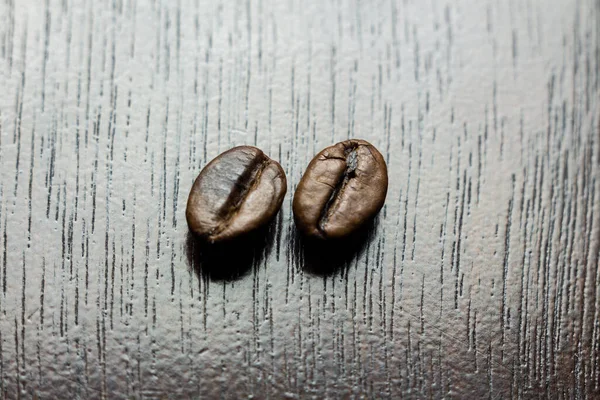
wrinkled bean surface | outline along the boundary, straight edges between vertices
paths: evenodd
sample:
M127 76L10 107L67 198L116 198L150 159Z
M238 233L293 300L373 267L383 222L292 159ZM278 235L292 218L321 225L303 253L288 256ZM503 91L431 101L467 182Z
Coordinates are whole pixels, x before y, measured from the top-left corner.
M296 190L293 203L293 209L296 225L306 235L323 239L344 237L354 232L375 216L383 206L387 192L388 182L387 169L385 161L379 151L371 144L363 140L351 139L326 148L316 155L307 168Z

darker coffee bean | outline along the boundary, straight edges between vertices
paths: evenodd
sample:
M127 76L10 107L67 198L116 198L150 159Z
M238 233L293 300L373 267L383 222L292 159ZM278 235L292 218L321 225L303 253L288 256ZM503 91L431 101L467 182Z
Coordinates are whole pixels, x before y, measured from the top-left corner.
M232 239L251 232L264 225L275 215L281 206L287 187L286 176L280 164L266 156L259 148L248 146L240 146L226 151L211 161L200 173L193 185L187 203L186 217L190 230L198 236L212 243Z
M386 163L379 151L371 144L363 140L351 139L325 148L311 161L296 190L293 202L293 211L296 224L303 233L309 236L324 239L343 238L356 231L375 216L383 206L387 192L388 180Z

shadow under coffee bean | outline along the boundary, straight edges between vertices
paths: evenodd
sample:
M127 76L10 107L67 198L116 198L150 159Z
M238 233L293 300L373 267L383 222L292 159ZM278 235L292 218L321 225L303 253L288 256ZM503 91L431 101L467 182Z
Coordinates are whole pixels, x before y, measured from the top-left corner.
M295 254L298 260L299 265L308 273L321 276L330 276L340 273L344 273L352 264L352 262L364 252L372 241L378 222L378 218L374 218L346 237L339 239L334 239L325 241L307 236L299 232L296 232L295 241Z
M191 232L187 234L185 246L187 260L189 265L201 278L216 281L233 281L241 278L247 274L253 266L259 267L272 247L276 222L273 219L271 223L247 234L226 242L210 243L198 237Z

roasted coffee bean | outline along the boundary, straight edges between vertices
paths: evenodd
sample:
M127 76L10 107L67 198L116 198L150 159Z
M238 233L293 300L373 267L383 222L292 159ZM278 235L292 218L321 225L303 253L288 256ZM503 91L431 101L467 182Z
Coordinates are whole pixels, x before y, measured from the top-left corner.
M280 164L266 156L259 148L248 146L239 146L226 151L211 161L199 174L192 187L188 200L186 214L188 225L191 231L201 238L213 243L229 240L251 232L264 225L275 215L281 206L287 187L286 176Z
M388 180L386 163L379 151L371 144L363 140L351 139L326 148L314 157L300 181L294 195L293 210L296 225L306 236L324 239L343 238L356 231L375 216L383 206L387 192Z

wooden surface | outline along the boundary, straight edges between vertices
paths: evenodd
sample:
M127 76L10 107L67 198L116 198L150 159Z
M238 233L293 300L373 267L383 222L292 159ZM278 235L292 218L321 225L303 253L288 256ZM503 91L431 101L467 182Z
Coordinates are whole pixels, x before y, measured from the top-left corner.
M600 4L597 0L477 0L289 1L0 0L0 392L4 398L179 398L357 398L598 398L600 391ZM203 265L186 234L185 205L192 182L206 162L226 149L238 144L255 144L281 163L288 175L288 193L274 225L247 265ZM293 191L311 157L323 147L350 137L368 139L387 159L391 180L385 208L363 244L334 249L347 262L334 268L312 269L293 225L291 206ZM237 269L240 276L223 276L221 267Z

